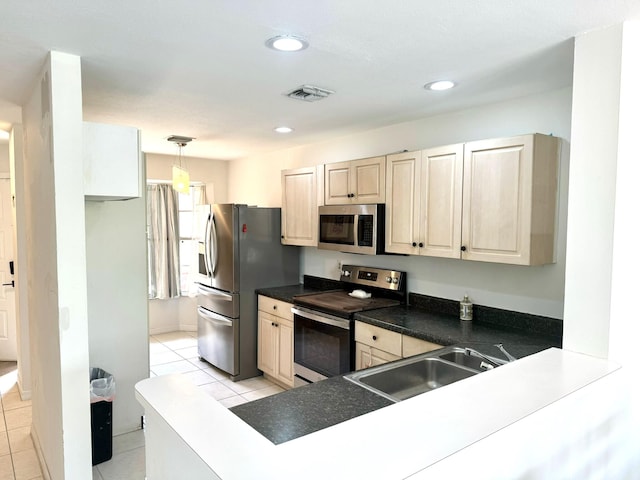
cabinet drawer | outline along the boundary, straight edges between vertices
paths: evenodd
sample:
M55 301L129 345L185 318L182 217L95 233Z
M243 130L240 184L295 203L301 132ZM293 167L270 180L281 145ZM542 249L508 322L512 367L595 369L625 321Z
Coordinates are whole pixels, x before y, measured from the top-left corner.
M356 322L355 331L355 341L398 356L402 356L402 335L379 327L360 322Z
M275 315L288 320L293 321L293 315L291 309L293 305L289 303L285 302L261 295L258 295L258 310Z
M402 357L404 358L442 348L442 346L428 341L405 335L403 335L402 352Z

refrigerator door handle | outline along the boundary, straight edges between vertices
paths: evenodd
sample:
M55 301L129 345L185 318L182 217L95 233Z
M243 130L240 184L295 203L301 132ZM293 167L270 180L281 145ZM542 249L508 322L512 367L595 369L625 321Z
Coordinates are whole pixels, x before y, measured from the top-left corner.
M198 293L204 295L209 296L220 297L226 301L233 301L233 295L226 293L220 291L206 286L202 284L198 284Z
M211 225L210 227L211 219L211 214L209 214L207 218L205 229L204 241L205 247L205 266L207 273L207 277L212 277L211 258L210 251L211 237L210 232L211 234Z
M233 326L233 322L230 320L220 315L214 313L207 310L202 307L198 307L198 314L207 319L224 326L231 327Z
M211 276L215 277L216 270L218 261L218 251L217 238L218 240L215 218L213 214L211 214L210 231L210 236L211 252L214 254L210 260L211 264Z

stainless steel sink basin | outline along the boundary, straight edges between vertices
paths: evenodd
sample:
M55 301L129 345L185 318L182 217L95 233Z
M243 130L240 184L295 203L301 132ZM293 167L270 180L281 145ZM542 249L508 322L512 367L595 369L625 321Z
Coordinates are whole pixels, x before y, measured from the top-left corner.
M505 363L501 360L479 354L475 351L457 347L446 347L442 349L351 373L345 376L346 379L377 394L396 402L442 387L472 376Z

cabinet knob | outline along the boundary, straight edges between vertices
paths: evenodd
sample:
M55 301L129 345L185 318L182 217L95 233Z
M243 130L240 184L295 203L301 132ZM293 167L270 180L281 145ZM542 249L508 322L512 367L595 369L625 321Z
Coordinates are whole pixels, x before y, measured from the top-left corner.
M372 338L375 342L377 340L377 336L375 335L373 335Z
M417 243L416 242L412 242L412 246L415 247L417 246Z
M421 249L424 245L421 241L418 245Z
M281 235L281 239L284 239L286 237L283 235Z
M277 305L273 305L273 309L276 310L277 310Z
M466 246L461 246L460 250L463 252L466 251L467 247L466 249Z

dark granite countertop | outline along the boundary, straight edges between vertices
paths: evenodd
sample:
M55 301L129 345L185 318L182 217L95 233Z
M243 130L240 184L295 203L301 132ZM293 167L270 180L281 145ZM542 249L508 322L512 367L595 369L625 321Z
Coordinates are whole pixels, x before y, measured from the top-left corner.
M393 331L425 340L445 346L454 345L473 348L484 354L500 358L505 357L494 345L501 342L509 353L519 358L553 347L560 347L562 340L562 320L474 305L472 321L461 321L458 317L458 302L416 294L409 294L409 304L357 313L354 319ZM335 377L320 382L286 391L276 395L234 407L229 409L276 445L342 422L386 406L392 402L350 382L342 377ZM270 288L258 289L256 293L293 304L293 296L340 288L338 282L321 278L304 276L304 284Z
M304 275L304 283L285 286L265 288L260 288L256 290L257 294L262 295L289 303L293 303L294 296L318 293L324 291L336 289L340 289L341 285L339 281L306 275Z
M319 382L296 388L268 397L230 408L231 411L275 444L279 444L337 424L394 403L389 400L358 386L340 376Z
M532 333L513 327L500 326L473 321L463 321L454 316L446 314L426 311L420 308L408 306L393 307L357 313L355 319L369 324L445 346L456 344L466 344L492 345L498 343L503 343L508 352L517 357L525 356L553 346L560 346L561 339L538 333ZM499 351L490 348L487 354L503 358Z

